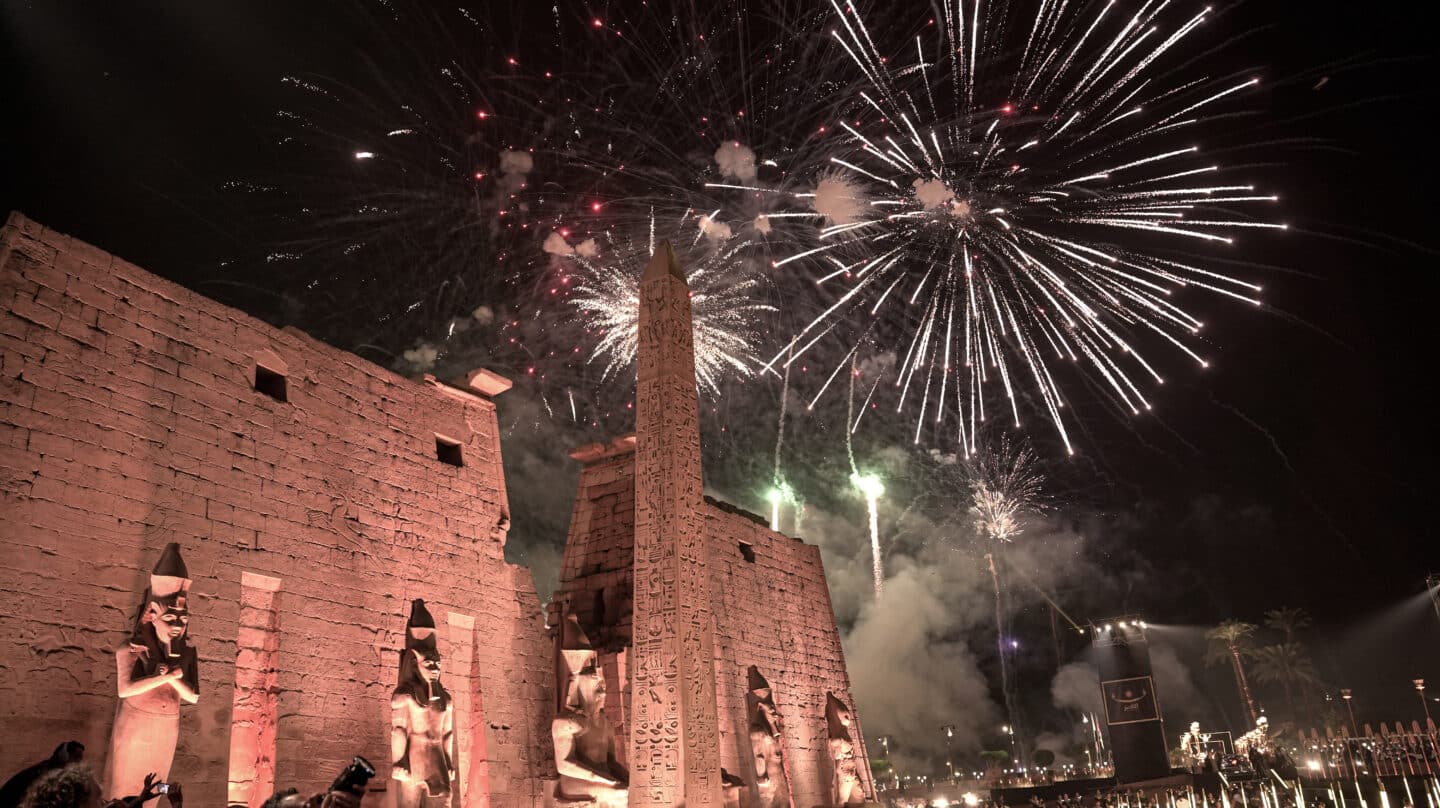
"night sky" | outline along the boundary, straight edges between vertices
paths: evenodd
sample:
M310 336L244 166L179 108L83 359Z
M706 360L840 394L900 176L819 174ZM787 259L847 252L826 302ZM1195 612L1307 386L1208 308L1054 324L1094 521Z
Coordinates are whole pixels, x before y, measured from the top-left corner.
M1371 695L1375 717L1410 718L1415 706L1408 678L1429 673L1440 691L1440 619L1416 606L1426 572L1440 572L1440 545L1433 537L1437 436L1432 390L1437 259L1433 109L1437 102L1432 24L1401 3L1285 3L1254 0L1229 8L1216 25L1228 35L1245 37L1238 49L1272 88L1259 98L1266 125L1254 137L1275 143L1248 155L1280 194L1290 232L1259 240L1243 257L1261 264L1267 306L1259 311L1237 305L1206 321L1215 362L1205 373L1176 373L1156 395L1156 415L1120 423L1097 408L1083 421L1081 458L1054 460L1047 472L1058 485L1056 520L1092 525L1088 558L1115 567L1110 602L1096 602L1082 581L1056 579L1054 595L1080 619L1136 611L1156 623L1201 626L1232 617L1259 622L1266 608L1302 606L1317 619L1311 646L1327 682ZM267 296L226 283L217 266L264 243L264 230L218 188L229 179L265 177L276 170L268 151L283 75L305 72L344 77L359 72L358 32L341 3L7 2L0 9L6 124L0 128L0 208L15 210L264 319L283 323L288 312ZM549 4L528 12L506 2L491 27L509 32L516 53L548 50ZM728 435L706 454L715 463L747 441L767 453L773 434ZM1197 682L1236 709L1228 671L1196 669ZM1043 691L1055 666L1052 658L1032 660L1021 682ZM552 530L569 518L564 501L538 522ZM777 392L739 402L773 412ZM536 442L511 436L506 453L531 451ZM576 15L621 16L601 3ZM723 480L719 487L740 501L752 495ZM1032 603L1020 625L1043 626ZM383 49L365 51L383 67ZM323 333L304 319L289 324ZM568 462L554 445L556 468Z

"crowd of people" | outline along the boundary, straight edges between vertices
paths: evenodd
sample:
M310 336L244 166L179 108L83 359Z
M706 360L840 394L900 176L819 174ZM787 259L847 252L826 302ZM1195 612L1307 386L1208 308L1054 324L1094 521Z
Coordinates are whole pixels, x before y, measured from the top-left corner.
M1297 808L1296 794L1286 788L1271 788L1263 780L1246 783L1231 783L1225 793L1192 788L1106 789L1089 792L1065 793L1047 798L1033 794L1026 803L1031 808L1208 808L1223 808L1227 803L1233 808ZM947 800L904 798L886 801L896 808L960 808L960 803ZM1011 805L1001 795L993 794L988 797L980 798L967 794L963 804L967 808L1007 808ZM1305 791L1306 808L1333 808L1322 791Z
M183 786L177 782L163 783L153 774L146 778L141 793L123 798L104 800L102 785L84 760L84 745L76 741L68 741L59 745L49 757L18 772L0 787L0 808L142 808L163 795L171 808L183 808ZM278 791L263 803L263 808L359 808L365 784L375 772L365 760L357 757L327 790L310 796L301 795L294 787Z
M1272 789L1264 782L1232 783L1226 793L1188 788L1138 789L1116 789L1096 792L1090 797L1080 793L1064 794L1048 802L1037 797L1030 800L1031 808L1203 808L1207 805L1218 808L1228 803L1235 808L1248 805L1273 808L1296 808L1296 798L1294 792L1281 788ZM1314 800L1306 799L1311 808L1324 804L1317 793Z

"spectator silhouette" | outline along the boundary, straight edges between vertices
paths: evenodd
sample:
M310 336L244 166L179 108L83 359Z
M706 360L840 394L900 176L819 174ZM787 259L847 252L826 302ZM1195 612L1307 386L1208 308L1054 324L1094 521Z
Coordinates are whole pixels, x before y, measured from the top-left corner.
M59 744L50 757L23 770L11 777L0 789L0 808L16 808L20 805L31 785L45 774L83 760L84 745L74 740Z
M33 783L21 804L22 808L102 808L101 787L93 773L83 765L77 764L46 772Z

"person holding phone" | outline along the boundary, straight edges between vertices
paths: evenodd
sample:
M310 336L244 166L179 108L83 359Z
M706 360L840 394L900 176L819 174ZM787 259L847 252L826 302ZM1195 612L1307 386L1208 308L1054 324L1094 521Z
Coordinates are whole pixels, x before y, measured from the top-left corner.
M161 783L153 772L147 776L141 794L103 803L101 785L91 770L83 764L74 764L46 773L33 784L20 808L138 808L162 795L166 796L171 808L183 808L183 791L178 783Z

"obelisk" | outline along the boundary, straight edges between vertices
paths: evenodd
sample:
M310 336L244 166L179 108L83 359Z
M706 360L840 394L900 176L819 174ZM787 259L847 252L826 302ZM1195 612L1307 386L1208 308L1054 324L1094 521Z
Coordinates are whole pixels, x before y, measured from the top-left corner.
M714 655L713 619L704 542L703 500L690 292L669 242L660 245L644 271L640 286L636 428L637 435L634 558L633 642L635 655L630 738L630 808L722 808Z

